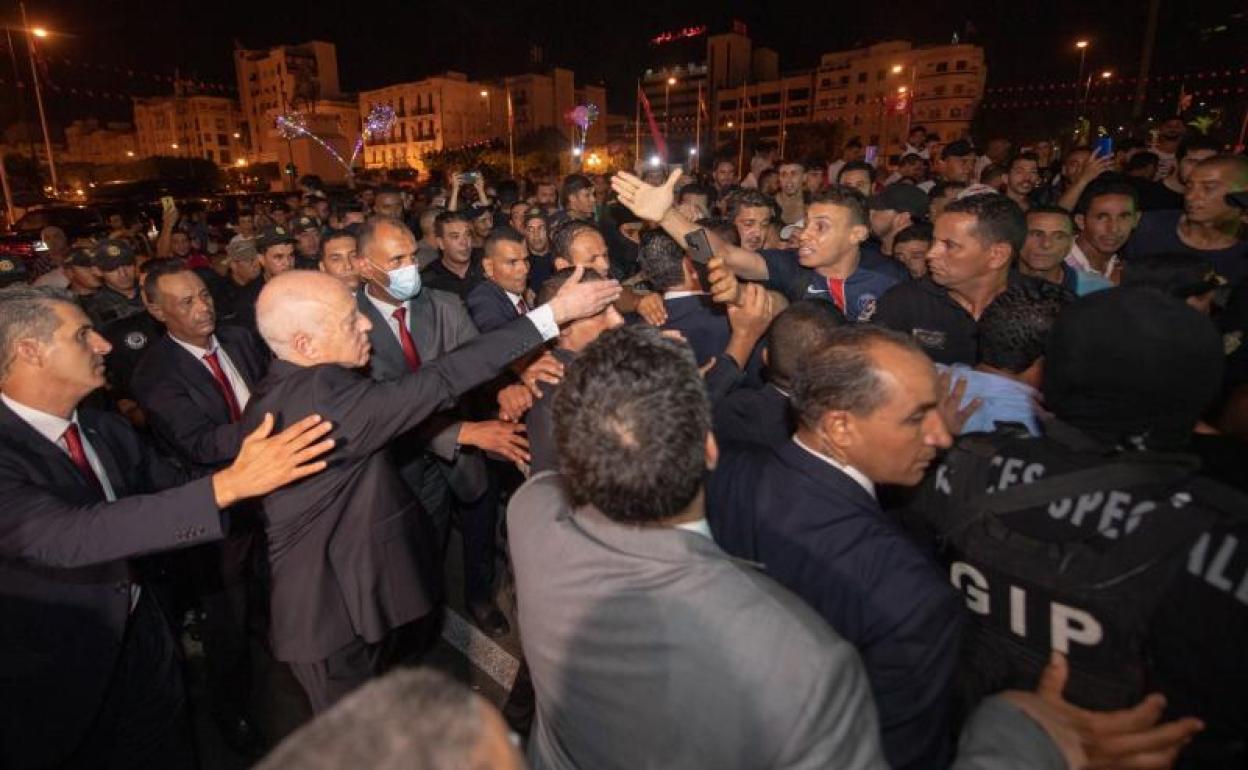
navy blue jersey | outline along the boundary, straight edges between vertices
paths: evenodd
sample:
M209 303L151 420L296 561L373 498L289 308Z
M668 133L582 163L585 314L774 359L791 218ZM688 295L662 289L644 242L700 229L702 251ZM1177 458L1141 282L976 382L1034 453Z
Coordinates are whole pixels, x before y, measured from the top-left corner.
M879 298L900 281L897 276L871 268L861 263L851 275L844 279L829 279L799 264L796 250L764 250L760 253L767 265L768 271L767 287L782 293L792 302L810 298L832 301L850 322L868 322L874 317Z

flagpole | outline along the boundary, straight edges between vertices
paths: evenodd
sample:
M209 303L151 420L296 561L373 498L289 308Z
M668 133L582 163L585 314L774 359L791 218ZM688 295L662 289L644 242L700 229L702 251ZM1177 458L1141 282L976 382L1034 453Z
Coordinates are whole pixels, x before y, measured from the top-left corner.
M697 106L695 112L695 142L694 161L693 170L700 168L701 144L700 140L701 132L701 120L703 104L702 97L702 85L699 81L698 88Z
M52 197L57 197L59 190L55 161L40 88L35 55L34 38L28 22L24 2L18 2L22 18L22 23L26 34L34 88L48 159L49 169L52 186Z
M640 146L640 123L641 101L641 89L640 80L638 77L637 82L637 92L635 95L635 136L634 147L635 165L634 170L639 171L641 167Z
M748 84L743 84L741 88L741 95L739 107L740 116L738 121L739 127L739 141L737 167L739 173L744 180L747 175L744 169L744 143L745 121L745 103L747 96L748 88Z

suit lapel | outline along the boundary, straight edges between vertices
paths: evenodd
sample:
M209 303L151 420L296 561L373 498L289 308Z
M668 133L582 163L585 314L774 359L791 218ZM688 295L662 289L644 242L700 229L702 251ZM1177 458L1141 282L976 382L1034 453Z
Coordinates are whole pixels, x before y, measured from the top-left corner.
M220 345L226 352L242 377L249 390L253 390L260 379L263 368L254 346L245 343L241 337L235 337L233 329L224 337L219 329L216 335Z
M357 302L362 312L372 323L369 338L372 349L370 360L370 367L375 376L384 379L396 378L406 372L406 362L401 345L389 326L389 319L383 317L365 293L366 289L362 287L357 296Z
M216 423L223 424L229 422L229 409L211 374L199 360L166 334L161 342L178 377L186 384L188 392L199 408L212 417Z
M0 434L13 443L20 454L34 453L48 463L54 477L46 480L56 487L71 487L76 493L75 498L86 501L99 499L98 494L78 470L68 453L39 433L4 404L0 402ZM89 419L90 429L82 417L90 413L83 412L78 416L83 432L108 472L111 483L115 477L117 481L113 486L115 491L124 486L119 466L111 460L112 448L100 445L108 443L100 439L94 428L94 420ZM44 479L32 479L36 484Z
M409 330L412 335L422 362L428 362L433 360L441 354L439 347L437 313L433 302L423 292L412 299L410 303L411 311L408 316L409 322Z
M79 411L79 422L87 439L104 469L115 497L119 499L128 494L129 482L119 461L119 450L99 427L96 415L89 411Z

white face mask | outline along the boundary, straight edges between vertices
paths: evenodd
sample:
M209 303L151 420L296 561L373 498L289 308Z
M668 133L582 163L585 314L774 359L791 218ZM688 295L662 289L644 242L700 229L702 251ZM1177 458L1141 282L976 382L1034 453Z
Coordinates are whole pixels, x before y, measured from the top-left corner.
M395 299L401 302L409 300L420 292L421 286L421 280L419 270L416 264L410 264L387 272L389 283L387 289L388 293Z

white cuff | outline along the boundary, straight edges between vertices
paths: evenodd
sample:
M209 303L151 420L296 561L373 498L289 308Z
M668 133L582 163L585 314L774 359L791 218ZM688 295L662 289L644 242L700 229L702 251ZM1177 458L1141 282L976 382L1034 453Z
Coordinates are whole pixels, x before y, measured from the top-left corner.
M553 310L549 304L544 304L526 314L524 317L531 321L542 336L545 341L559 337L559 328L554 319Z

